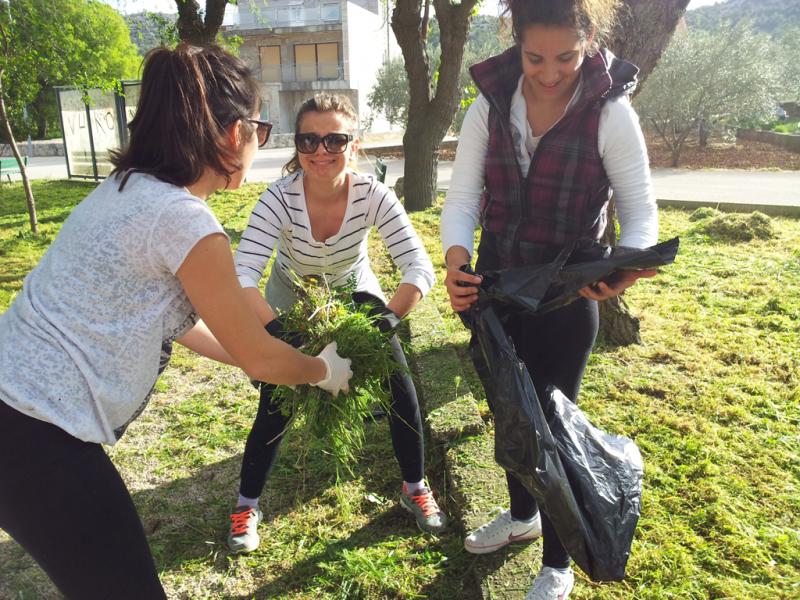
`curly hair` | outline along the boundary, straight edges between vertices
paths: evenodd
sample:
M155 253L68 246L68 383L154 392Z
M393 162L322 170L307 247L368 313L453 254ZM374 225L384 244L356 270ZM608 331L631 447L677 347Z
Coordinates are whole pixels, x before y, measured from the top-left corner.
M526 29L532 25L541 25L574 28L582 40L588 40L592 35L591 53L596 52L614 27L620 0L501 0L504 5L503 16L510 13L513 37L516 43L520 43Z
M310 112L318 112L322 113L333 112L344 117L355 127L358 121L358 116L353 105L347 96L323 93L318 93L304 102L298 110L295 122L295 133L299 132L302 120L305 115ZM283 172L291 174L301 169L298 153L295 149L293 156L283 167Z

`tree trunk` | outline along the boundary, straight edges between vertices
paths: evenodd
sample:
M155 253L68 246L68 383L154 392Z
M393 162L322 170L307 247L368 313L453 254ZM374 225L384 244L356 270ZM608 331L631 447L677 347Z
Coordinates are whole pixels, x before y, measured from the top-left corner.
M640 68L639 77L640 83L644 81L660 59L674 32L682 19L689 0L663 0L659 3L648 0L624 0L620 13L619 24L608 41L607 45L615 55L636 64ZM638 318L634 317L621 296L600 303L600 332L608 343L619 346L641 343ZM612 198L609 208L608 226L604 235L604 242L612 245L616 243L615 218ZM673 162L677 162L677 157L673 151Z
M52 93L52 89L43 85L33 102L32 105L35 110L36 134L36 139L47 139L48 128L47 113L47 104L50 99L48 96Z
M689 0L663 0L656 2L649 0L623 0L618 25L608 41L607 46L617 56L635 64L640 68L639 81L643 82L659 61L677 26L681 23Z
M710 132L710 128L707 119L701 119L698 128L698 139L699 147L703 148L703 149L707 148Z
M3 84L2 78L4 73L0 69L0 119L7 135L12 152L18 164L25 192L31 230L33 234L38 234L38 223L37 219L35 201L27 174L26 166L23 161L16 143L7 114L5 103Z
M432 0L441 33L441 60L435 85L433 81L433 71L425 45L423 27L427 27L423 15L423 4L421 0L397 0L392 13L391 25L402 51L409 84L409 102L408 121L404 138L404 153L405 157L404 180L405 208L410 211L429 208L435 200L438 150L441 142L451 123L460 99L458 81L472 12L477 0L463 0L458 4L451 4L449 0Z
M182 41L201 46L207 46L214 43L219 29L222 24L227 0L206 0L206 7L203 15L197 0L175 0L178 10L177 28L179 36Z
M639 319L632 314L622 296L618 296L599 303L600 332L605 341L612 346L624 346L641 343L641 338L639 328ZM610 246L616 245L615 210L615 203L612 195L608 208L608 225L603 235L602 242Z
M404 169L403 192L403 201L405 209L410 212L425 209L431 206L436 193L438 156L440 142L443 136L433 129L417 128L412 128L410 122L403 137L405 164Z

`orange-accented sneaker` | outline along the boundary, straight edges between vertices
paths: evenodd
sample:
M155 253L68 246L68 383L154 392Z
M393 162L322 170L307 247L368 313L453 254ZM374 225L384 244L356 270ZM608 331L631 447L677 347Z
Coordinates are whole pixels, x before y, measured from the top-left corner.
M436 534L444 530L447 525L447 517L439 507L430 490L426 487L421 488L412 494L408 493L407 487L404 483L400 499L401 505L415 516L418 527L423 531Z
M260 509L247 506L238 506L230 516L231 522L230 533L228 537L228 544L231 551L238 553L252 552L258 547L260 540L257 531L257 525L264 519Z

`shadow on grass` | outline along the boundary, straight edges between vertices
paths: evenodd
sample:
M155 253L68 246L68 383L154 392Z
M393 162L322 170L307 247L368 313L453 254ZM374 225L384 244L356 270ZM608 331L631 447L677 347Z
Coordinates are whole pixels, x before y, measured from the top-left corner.
M344 474L338 483L345 493L372 494L383 499L377 504L357 495L349 499L359 524L350 532L346 517L341 516L334 486L335 468L331 457L316 454L299 461L297 439L288 438L261 500L267 522L258 528L263 540L274 525L282 557L275 556L274 540L265 540L258 551L242 557L231 555L227 548L229 514L237 497L241 453L196 468L190 474L132 494L158 569L168 587L176 576L191 586L205 587L216 598L267 598L310 595L357 598L359 564L347 564L347 552L363 552L386 568L390 576L403 577L398 569L439 564L442 556L448 557L439 574L422 576L424 588L417 592L425 598L478 598L476 586L464 584L464 593L453 594L453 586L470 580L468 570L472 557L462 551L462 531L449 531L437 539L419 532L411 516L396 502L401 477L393 455L388 428L383 420L368 427L366 444L360 464L356 466L358 481ZM60 598L47 577L14 541L0 542L0 598ZM239 577L253 579L252 588L237 595L224 594L218 581ZM445 496L440 467L433 455L426 470L433 487ZM368 597L394 597L379 582ZM304 538L318 545L313 551L303 548ZM394 548L404 558L391 562Z

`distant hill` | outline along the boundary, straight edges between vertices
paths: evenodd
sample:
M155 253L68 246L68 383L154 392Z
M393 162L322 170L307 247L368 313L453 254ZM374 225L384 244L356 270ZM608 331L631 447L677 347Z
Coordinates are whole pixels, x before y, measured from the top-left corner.
M174 37L175 23L177 15L165 13L141 12L124 16L130 30L132 40L142 56L153 48L166 44Z
M718 27L721 23L726 22L733 24L743 20L748 20L752 22L755 29L772 34L778 33L782 30L800 28L800 3L796 0L728 0L718 4L706 6L686 12L685 18L689 29L712 30Z

